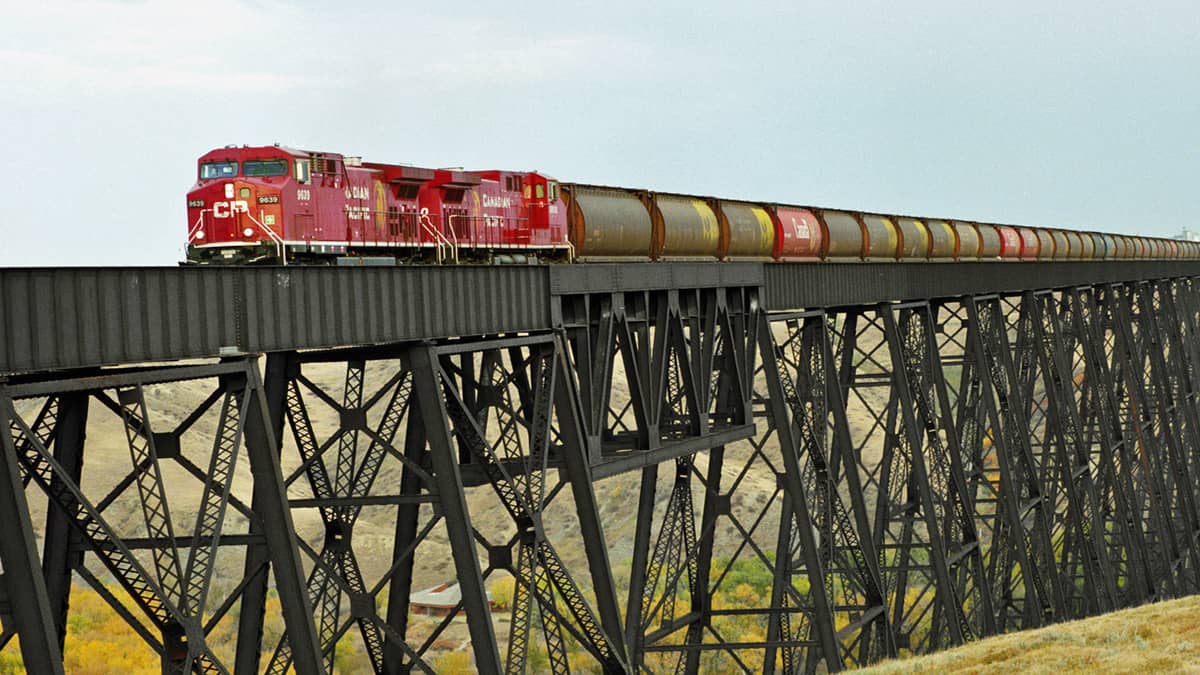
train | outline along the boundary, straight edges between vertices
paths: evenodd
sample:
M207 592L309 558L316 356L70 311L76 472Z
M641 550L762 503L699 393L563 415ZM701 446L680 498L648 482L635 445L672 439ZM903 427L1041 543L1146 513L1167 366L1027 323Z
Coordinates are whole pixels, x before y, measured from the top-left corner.
M335 264L366 265L480 263L495 264L706 261L828 262L910 262L1178 259L1200 259L1200 242L1053 228L1044 228L730 199L563 182L539 171L469 170L364 162L360 157L275 146L228 146L205 153L198 160L197 181L187 194L186 264Z

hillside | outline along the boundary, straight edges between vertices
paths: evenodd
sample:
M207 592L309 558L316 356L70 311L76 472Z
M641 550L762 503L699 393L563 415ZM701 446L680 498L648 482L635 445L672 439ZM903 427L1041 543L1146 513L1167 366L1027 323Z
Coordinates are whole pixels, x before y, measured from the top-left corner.
M992 638L929 656L891 661L855 672L871 675L907 673L1096 673L1158 673L1169 672L1200 673L1200 595L1129 609L1105 615Z

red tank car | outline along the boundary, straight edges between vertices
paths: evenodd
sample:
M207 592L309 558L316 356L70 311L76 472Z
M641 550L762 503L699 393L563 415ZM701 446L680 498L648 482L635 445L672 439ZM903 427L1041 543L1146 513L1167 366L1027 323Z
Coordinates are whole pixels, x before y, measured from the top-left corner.
M1028 228L1018 228L1017 231L1020 237L1020 260L1033 260L1038 258L1040 254L1042 246L1037 233L1034 229Z
M827 239L821 224L816 215L811 210L782 206L773 208L777 230L775 249L775 258L779 260L818 260L824 253L824 245Z
M992 228L999 234L1000 244L998 255L1002 260L1015 260L1020 258L1025 255L1023 245L1025 243L1021 235L1016 228L1008 226L987 226ZM1032 246L1036 245L1036 237L1035 236L1031 245ZM1036 251L1031 255L1036 258ZM986 226L981 225L981 228Z

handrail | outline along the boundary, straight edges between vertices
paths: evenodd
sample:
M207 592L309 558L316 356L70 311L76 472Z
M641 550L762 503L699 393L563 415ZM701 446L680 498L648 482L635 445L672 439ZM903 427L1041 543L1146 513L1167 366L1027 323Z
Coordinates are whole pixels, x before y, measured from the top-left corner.
M454 223L456 219L470 221L501 222L505 221L528 222L532 218L517 216L471 216L455 214L449 217L450 232L455 235ZM568 251L568 262L573 262L577 255L575 247L569 240L562 242L565 243ZM484 245L491 243L500 243L484 241ZM531 248L536 248L533 244L527 244ZM473 242L478 244L481 242Z
M454 224L458 221L490 220L496 222L528 222L531 218L516 216L472 216L455 214L448 217L448 228L450 237L435 227L430 216L427 208L423 208L417 213L387 213L387 217L415 215L421 229L435 241L437 260L439 264L444 263L448 257L455 265L461 261L459 249L462 244L458 239ZM264 223L265 215L260 209L260 219L255 217L247 211L241 211L263 232L267 235L275 246L278 257L283 265L287 265L285 242L272 228ZM188 244L192 243L196 233L205 225L205 215L213 209L202 209L196 221L190 229L187 236ZM576 248L569 240L564 242L568 253L568 261L574 261L577 256ZM370 211L377 216L385 212ZM493 242L478 242L483 245Z
M190 229L187 235L187 243L192 243L195 233L203 226L204 218L204 214L212 210L210 209L201 209L196 222Z
M285 245L283 239L268 226L264 223L255 218L247 211L238 211L244 213L258 228L265 232L275 245L276 250L282 265L286 266L287 262L285 252ZM204 214L212 212L212 209L201 209L200 214L196 222L190 229L187 236L188 245L192 243L195 237L196 232L200 230L204 223ZM264 214L260 209L260 216Z
M277 234L268 226L264 223L254 218L247 210L245 214L254 224L267 233L275 245L282 265L286 267L287 263L285 245L282 238ZM263 215L262 209L259 216Z
M505 220L511 222L515 221L518 225L523 222L528 222L531 218L516 216L504 216L478 215L474 216L458 214L453 214L448 217L448 224L451 234L453 234L457 241L456 221L466 221L469 223L479 221L483 221L485 227L489 227L494 223L497 228L501 227ZM496 241L484 240L482 243L472 236L471 241L473 245L484 244L500 244L500 241Z
M458 265L459 259L457 245L446 238L444 234L433 227L427 206L420 209L418 221L423 229L437 240L437 253L439 265L443 262L444 256L442 249L443 244L450 250L454 263Z
M479 215L475 216L458 214L453 214L448 218L451 220L457 219L468 220L500 221L504 220L515 221L527 221L531 218L516 216L501 216Z

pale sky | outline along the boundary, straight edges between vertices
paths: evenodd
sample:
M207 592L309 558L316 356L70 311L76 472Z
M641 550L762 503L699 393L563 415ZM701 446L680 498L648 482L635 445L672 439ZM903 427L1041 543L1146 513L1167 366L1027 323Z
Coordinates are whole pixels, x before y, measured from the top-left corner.
M561 2L285 3L245 0L189 2L0 2L0 265L172 265L181 258L186 231L185 192L194 181L196 157L217 146L272 143L418 165L542 170L560 179L758 200L1164 236L1199 227L1200 89L1200 2L1131 2L1099 0L976 2L961 1L576 3Z

